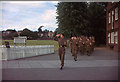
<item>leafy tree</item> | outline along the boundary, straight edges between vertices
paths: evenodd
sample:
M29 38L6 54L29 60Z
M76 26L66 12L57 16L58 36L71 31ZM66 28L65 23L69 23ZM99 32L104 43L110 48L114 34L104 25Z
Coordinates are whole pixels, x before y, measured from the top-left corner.
M14 28L14 30L10 29L5 30L10 32L10 34L6 36L1 37L4 39L13 39L13 38L18 36L17 32Z
M56 28L54 32L53 37L55 37L58 33L58 28Z
M26 28L21 32L20 36L27 36L28 39L37 39L38 37L38 36L37 32L34 32Z
M106 40L106 3L94 2L93 4L93 2L89 4L88 11L88 20L89 22L88 27L89 31L89 35L95 36L96 44L105 44Z
M50 31L46 29L42 32L48 33Z
M58 25L57 33L64 33L65 35L65 37L78 36L83 35L90 36L94 36L96 41L96 44L105 44L106 40L105 42L106 38L105 40L106 36L105 38L106 32L106 3L104 2L105 3L99 2L94 2L96 3L92 2L88 3L84 2L60 2L56 5L57 9L57 14L58 16L56 17Z
M42 29L41 28L45 26L41 26L38 28L38 32L42 32Z
M79 2L61 2L57 4L57 12L58 16L56 17L58 25L58 32L60 33L64 33L66 37L70 37L76 35L78 35L76 36L83 34L83 35L87 34L85 32L87 20L86 21L87 16L86 18L87 3L85 2L77 3Z

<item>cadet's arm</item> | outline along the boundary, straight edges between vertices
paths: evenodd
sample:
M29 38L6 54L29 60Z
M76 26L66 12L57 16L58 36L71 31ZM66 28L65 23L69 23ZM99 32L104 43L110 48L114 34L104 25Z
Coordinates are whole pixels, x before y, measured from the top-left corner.
M67 41L65 41L64 44L65 47L67 47Z
M58 38L56 37L53 39L56 41L58 41Z

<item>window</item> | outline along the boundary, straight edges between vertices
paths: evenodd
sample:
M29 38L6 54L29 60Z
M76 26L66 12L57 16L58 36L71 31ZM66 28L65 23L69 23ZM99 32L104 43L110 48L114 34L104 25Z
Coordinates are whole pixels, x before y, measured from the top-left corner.
M110 45L110 32L108 35L108 42Z
M118 6L115 10L115 20L118 20Z
M109 23L111 23L110 17L110 13L108 14L109 18Z
M114 36L115 38L115 42L117 45L118 41L118 32L115 32Z
M112 5L114 2L115 1L112 1Z
M114 43L114 32L112 32L111 35L111 43Z
M112 11L112 30L114 27L114 11Z

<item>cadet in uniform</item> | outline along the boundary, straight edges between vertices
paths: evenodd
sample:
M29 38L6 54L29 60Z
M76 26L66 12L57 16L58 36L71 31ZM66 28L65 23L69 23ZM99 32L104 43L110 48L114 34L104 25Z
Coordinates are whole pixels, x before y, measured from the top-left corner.
M87 38L86 45L86 51L88 56L90 56L91 52L91 46L92 44L90 40L88 39L90 38Z
M93 37L89 37L91 44L92 42L91 47L91 52L95 51L94 50L94 46L95 40L94 42L94 37L92 36Z
M91 37L92 41L92 53L94 50L95 44L95 40L93 36Z
M76 37L73 37L72 46L72 55L74 56L74 60L77 61L77 53L78 45L78 41Z
M56 36L54 40L58 41L59 47L58 51L60 60L61 62L61 68L60 69L62 70L64 65L64 61L65 51L65 47L67 46L67 42L64 38L64 34L60 34L56 35Z
M81 37L79 37L78 46L78 48L81 54L83 55L83 50L84 52L83 48L84 50L83 46L84 48L83 42Z
M86 38L85 36L81 36L82 40L82 44L81 51L81 55L85 55L84 54L86 50L85 50Z
M71 54L72 52L72 45L73 37L71 37L71 39L69 41L69 46L71 50Z

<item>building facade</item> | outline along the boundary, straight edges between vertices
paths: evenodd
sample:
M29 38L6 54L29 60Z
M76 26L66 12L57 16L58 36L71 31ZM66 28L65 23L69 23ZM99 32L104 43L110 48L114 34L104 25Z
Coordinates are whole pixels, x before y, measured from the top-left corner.
M49 38L53 38L53 33L54 32L50 31L48 33Z
M106 14L106 41L107 47L111 48L117 51L120 51L120 2L109 2L107 3Z

